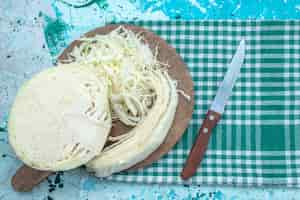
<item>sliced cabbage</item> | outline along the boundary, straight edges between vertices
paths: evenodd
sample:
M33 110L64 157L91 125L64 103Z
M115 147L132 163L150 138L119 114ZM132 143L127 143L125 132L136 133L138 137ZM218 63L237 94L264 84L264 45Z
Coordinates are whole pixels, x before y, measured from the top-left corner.
M106 79L109 87L109 99L113 114L112 113L113 119L117 119L130 126L135 126L146 116L153 104L156 96L152 86L148 82L154 72L161 72L162 64L156 59L156 55L153 55L148 45L142 42L142 38L133 32L122 27L120 27L105 35L96 35L91 38L80 38L81 45L74 48L70 55L69 61L74 61L84 66L93 66L96 70L99 77Z
M112 113L112 119L119 120L125 124L134 128L124 135L108 138L115 143L107 147L97 156L91 161L86 164L88 170L94 172L97 177L105 177L126 169L145 159L162 144L172 124L175 114L178 101L178 96L176 88L176 82L171 79L168 74L164 64L157 60L157 52L153 55L149 47L143 42L141 37L122 27L121 27L106 35L97 35L91 38L81 38L81 45L74 48L70 55L70 61L74 61L83 66L94 69L99 78L105 79L108 85L108 96Z
M146 117L126 135L128 137L122 139L116 143L104 149L101 154L86 164L87 170L95 173L96 176L101 177L107 177L114 173L127 169L145 159L162 144L172 124L175 114L178 101L178 96L175 85L166 72L154 73L149 84L151 84L157 96L153 106Z

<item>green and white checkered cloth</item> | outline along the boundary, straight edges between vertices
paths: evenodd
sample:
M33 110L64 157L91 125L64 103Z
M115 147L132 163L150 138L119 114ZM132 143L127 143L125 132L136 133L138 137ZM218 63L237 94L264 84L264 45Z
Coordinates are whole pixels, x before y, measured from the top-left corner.
M134 182L161 183L183 183L179 176L190 149L196 136L204 116L213 99L219 84L223 79L227 66L236 50L241 39L245 38L247 46L245 62L241 69L240 77L235 85L233 93L220 122L214 130L206 155L197 173L188 183L199 184L267 185L300 186L300 21L150 21L133 23L151 30L163 38L177 50L187 64L195 85L195 108L190 125L182 139L171 152L150 167L130 173L124 173L110 177L111 180Z

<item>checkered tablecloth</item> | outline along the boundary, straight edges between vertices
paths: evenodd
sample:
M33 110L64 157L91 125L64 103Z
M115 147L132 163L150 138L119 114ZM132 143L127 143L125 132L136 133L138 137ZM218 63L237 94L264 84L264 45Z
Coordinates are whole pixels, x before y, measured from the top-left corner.
M247 47L245 62L241 69L240 77L235 85L233 93L220 122L213 132L205 158L194 177L187 183L201 184L267 185L300 186L300 21L170 21L148 21L133 23L151 30L163 38L177 50L187 64L195 85L195 108L192 121L181 141L162 159L147 168L131 173L124 173L110 177L111 180L134 182L163 183L183 183L179 175L195 138L204 116L213 99L219 84L222 80L227 69L227 65L230 61L241 39L245 38Z

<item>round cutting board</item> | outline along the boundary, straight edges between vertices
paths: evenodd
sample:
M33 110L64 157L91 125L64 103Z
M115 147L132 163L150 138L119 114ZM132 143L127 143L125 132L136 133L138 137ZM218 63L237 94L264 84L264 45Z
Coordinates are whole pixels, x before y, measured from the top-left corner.
M140 27L129 25L108 25L103 27L95 29L85 34L84 37L92 37L98 34L106 34L119 27L122 26L142 35L145 43L147 43L152 50L158 49L158 60L169 65L168 72L173 79L178 81L178 89L183 90L186 94L190 96L190 100L185 99L182 95L179 95L179 100L174 120L166 138L159 148L150 155L144 160L127 170L134 170L148 166L166 154L180 139L188 125L192 115L194 103L194 98L193 83L187 67L180 56L177 54L175 49L169 45L161 38L152 32ZM18 191L27 191L32 189L36 185L52 173L50 172L37 171L26 166L22 166L16 173L12 180L13 187ZM79 40L74 40L62 53L57 59L61 62L67 59L69 54L75 46L82 44ZM110 135L116 136L124 133L130 129L122 124L117 122L111 131Z

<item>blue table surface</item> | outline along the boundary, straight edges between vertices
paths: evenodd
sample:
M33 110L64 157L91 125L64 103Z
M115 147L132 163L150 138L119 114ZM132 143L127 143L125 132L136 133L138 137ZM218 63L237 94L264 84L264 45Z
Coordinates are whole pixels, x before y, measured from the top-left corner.
M141 199L172 200L182 199L186 200L199 199L231 200L246 199L259 199L263 200L300 199L300 190L294 189L265 187L261 188L239 188L220 186L197 186L128 184L105 181L101 181L86 174L83 169L79 169L53 175L30 193L15 193L10 186L10 178L21 163L15 156L7 142L6 124L9 109L14 98L18 87L33 74L52 65L56 55L72 40L92 28L112 22L137 20L174 19L190 20L195 19L300 19L300 0L217 0L117 0L17 0L1 0L0 8L0 103L0 200L27 199L49 199L124 199L137 200Z

